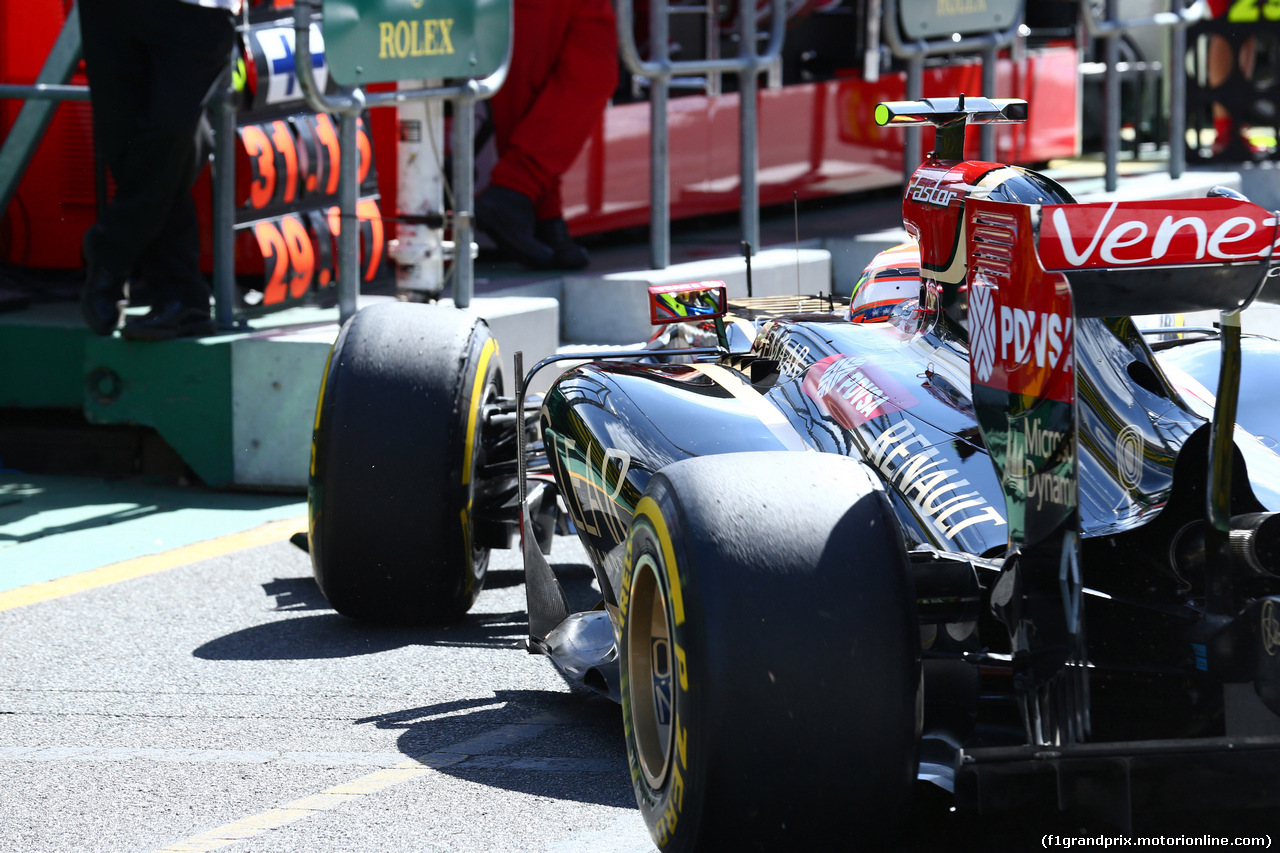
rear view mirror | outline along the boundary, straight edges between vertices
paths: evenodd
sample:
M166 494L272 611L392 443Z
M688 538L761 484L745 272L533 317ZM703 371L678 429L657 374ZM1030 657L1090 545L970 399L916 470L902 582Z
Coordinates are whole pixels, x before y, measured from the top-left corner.
M725 314L727 305L727 289L723 281L705 281L692 283L667 285L653 285L648 288L651 308L651 325L657 325L684 322L697 322L715 319Z

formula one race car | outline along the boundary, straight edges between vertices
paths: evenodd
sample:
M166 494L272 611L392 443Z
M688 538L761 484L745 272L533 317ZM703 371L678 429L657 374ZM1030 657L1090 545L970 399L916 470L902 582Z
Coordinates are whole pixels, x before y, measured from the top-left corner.
M1247 433L1236 418L1242 348L1238 312L1257 298L1276 260L1277 216L1224 189L1197 200L1076 204L1055 181L1027 169L962 160L966 125L1023 120L1026 102L959 97L879 105L880 125L933 125L936 146L905 189L904 221L915 242L872 264L853 300L773 297L730 301L718 282L654 289L654 323L680 323L701 346L637 349L570 365L538 401L526 394L529 378L561 355L519 373L508 397L485 323L449 307L391 303L360 311L336 339L318 405L310 494L310 546L319 585L337 611L369 621L445 619L463 614L479 594L490 549L509 546L518 532L525 563L531 651L543 653L569 678L620 700L634 791L653 838L661 850L825 849L837 839L882 837L903 821L918 778L952 792L956 808L985 814L1043 798L1130 829L1132 815L1153 806L1209 808L1280 805L1280 461L1264 418ZM573 613L545 555L557 527L575 530L591 556L602 599L596 609ZM1208 310L1224 312L1211 343L1163 340L1159 359L1130 316ZM1212 393L1190 375L1209 358L1217 372Z

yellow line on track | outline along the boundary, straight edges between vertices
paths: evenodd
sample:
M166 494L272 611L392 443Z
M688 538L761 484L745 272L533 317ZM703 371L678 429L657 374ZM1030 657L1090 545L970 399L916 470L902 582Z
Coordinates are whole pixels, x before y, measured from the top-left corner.
M132 559L65 577L28 585L0 593L0 612L69 595L172 569L246 549L286 539L294 533L306 528L306 516L299 516L267 523L251 530L200 542L161 553Z
M335 809L361 796L372 794L392 786L407 782L433 772L433 768L411 759L393 767L379 770L362 777L332 787L326 790L201 833L158 849L155 853L199 853L222 848L265 833L314 814ZM453 761L461 760L464 756L455 756Z

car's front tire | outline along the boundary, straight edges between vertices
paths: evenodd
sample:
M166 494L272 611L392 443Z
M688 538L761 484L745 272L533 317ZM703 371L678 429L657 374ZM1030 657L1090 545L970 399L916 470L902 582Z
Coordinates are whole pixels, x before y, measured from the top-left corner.
M357 313L342 329L331 352L317 406L309 488L309 541L315 577L328 602L342 614L373 622L426 622L447 620L465 614L480 593L489 552L475 543L473 518L477 482L483 463L484 407L502 392L497 346L483 321L452 307L394 302L372 306Z

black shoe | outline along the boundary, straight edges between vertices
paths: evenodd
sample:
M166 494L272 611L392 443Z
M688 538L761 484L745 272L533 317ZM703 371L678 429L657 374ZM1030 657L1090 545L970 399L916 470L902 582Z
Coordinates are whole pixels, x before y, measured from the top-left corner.
M535 269L551 269L556 260L552 249L535 237L536 219L532 200L518 191L492 184L475 199L476 225L493 239L504 252L525 265Z
M557 218L539 221L534 229L537 239L552 249L554 268L565 270L579 270L588 266L589 262L588 252L571 239L565 219Z
M97 259L92 243L95 232L92 228L85 235L83 247L87 267L86 282L82 291L80 301L83 318L91 331L100 336L110 335L118 326L121 316L121 303L126 276L108 270Z
M185 337L211 336L215 331L215 325L210 315L208 307L192 307L177 301L173 301L154 307L145 316L128 319L120 333L123 338L134 341L162 341Z

